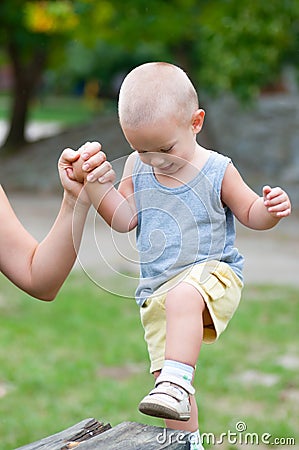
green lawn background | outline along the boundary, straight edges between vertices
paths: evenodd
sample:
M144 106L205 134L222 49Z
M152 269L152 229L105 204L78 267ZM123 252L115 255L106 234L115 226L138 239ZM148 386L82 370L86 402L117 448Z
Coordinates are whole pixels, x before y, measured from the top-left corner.
M148 372L148 359L138 309L133 299L125 299L103 291L78 271L72 273L54 302L48 303L32 299L13 286L5 278L0 278L0 421L1 449L9 450L57 432L85 418L92 417L115 425L124 421L135 421L161 426L163 421L142 415L136 410L139 401L153 385L152 377ZM260 434L269 433L275 438L295 438L298 446L299 378L298 324L299 320L298 290L294 288L250 285L245 288L242 302L228 329L217 343L203 346L201 353L195 380L196 393L200 412L199 419L202 432L214 433L216 437L229 430L233 431L240 420L246 423L247 431ZM217 448L237 449L242 447L228 442Z

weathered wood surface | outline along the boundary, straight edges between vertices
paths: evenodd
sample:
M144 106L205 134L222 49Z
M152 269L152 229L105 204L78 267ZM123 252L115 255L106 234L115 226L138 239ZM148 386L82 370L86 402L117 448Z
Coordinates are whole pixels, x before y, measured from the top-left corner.
M94 419L85 419L79 423L54 435L45 438L33 443L21 447L15 450L66 450L74 448L80 450L161 450L167 449L170 450L189 450L188 433L130 422L124 422L112 428L109 424L104 424Z
M53 435L45 438L38 441L21 447L15 450L34 450L38 449L51 450L66 450L70 448L74 448L79 446L83 442L111 428L110 424L105 424L96 420L92 418L88 418L67 429Z

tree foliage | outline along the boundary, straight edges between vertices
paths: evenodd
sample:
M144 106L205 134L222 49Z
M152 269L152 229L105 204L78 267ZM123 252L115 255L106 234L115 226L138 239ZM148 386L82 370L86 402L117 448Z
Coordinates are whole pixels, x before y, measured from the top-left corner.
M282 68L287 65L292 65L298 68L299 60L298 46L299 42L299 2L295 0L273 0L269 2L263 2L256 0L240 2L236 0L214 0L211 2L207 2L202 11L200 23L202 38L199 50L203 57L204 65L201 75L202 82L206 85L212 82L215 89L234 92L243 97L250 97L256 95L261 87L274 83L280 79Z
M63 67L67 61L69 69L82 77L95 76L97 72L109 78L113 70L129 70L131 65L152 59L161 59L177 63L187 71L195 82L211 92L230 91L243 98L250 98L257 94L261 87L278 80L285 65L299 67L299 0L274 0L267 2L256 0L142 0L32 0L1 0L0 5L0 44L6 51L14 72L15 83L10 131L7 144L14 146L24 142L24 131L30 100L45 69L50 66ZM86 64L81 60L83 54Z
M48 62L50 53L59 47L60 38L68 35L70 28L69 16L70 12L69 2L59 1L55 2L39 1L3 0L0 4L0 42L7 54L12 69L14 81L10 122L10 129L4 146L9 153L25 143L25 126L28 114L29 104ZM67 28L62 24L66 18Z

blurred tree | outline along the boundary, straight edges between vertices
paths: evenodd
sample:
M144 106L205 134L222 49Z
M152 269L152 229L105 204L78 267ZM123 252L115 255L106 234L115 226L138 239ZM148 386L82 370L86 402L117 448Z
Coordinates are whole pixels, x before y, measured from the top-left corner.
M141 45L148 45L169 60L178 64L186 70L195 82L200 83L201 87L212 92L230 91L243 99L252 98L259 93L261 88L279 81L283 69L287 64L299 68L299 0L273 0L269 3L258 0L189 0L126 0L126 2L114 1L115 8L111 18L111 26L106 35L108 42L117 44L121 43L128 51L135 52Z
M274 0L267 2L255 0L151 0L48 0L0 0L0 45L6 48L13 69L15 81L10 130L4 147L13 151L25 142L24 133L29 104L44 71L54 61L61 66L68 59L70 69L83 77L88 73L94 78L99 70L107 78L111 77L111 70L126 71L136 64L151 59L161 59L176 63L184 68L196 83L200 83L201 87L216 92L220 90L231 91L244 98L252 97L264 86L278 79L284 66L288 64L299 66L299 0ZM85 56L85 63L81 61L80 54ZM66 59L65 48L68 52Z
M66 1L31 1L25 2L21 0L2 0L0 4L0 43L6 51L12 68L14 85L12 95L10 126L4 147L9 152L16 151L25 141L25 126L28 113L29 104L39 82L42 74L49 60L50 52L59 47L60 41L76 27L78 19L70 2Z
M256 0L246 0L242 2L238 0L214 0L206 3L201 11L200 19L201 39L197 45L203 64L198 70L201 81L205 86L210 86L211 90L233 92L243 99L251 98L259 94L260 89L280 82L283 68L287 66L299 67L299 0L271 0L271 2Z
M4 147L8 150L14 151L25 142L24 131L30 100L40 79L47 62L51 45L56 39L59 33L57 25L60 19L67 18L66 29L72 28L77 18L71 14L68 2L41 2L35 1L25 2L21 0L3 0L0 4L0 42L6 51L13 71L14 84L9 131Z

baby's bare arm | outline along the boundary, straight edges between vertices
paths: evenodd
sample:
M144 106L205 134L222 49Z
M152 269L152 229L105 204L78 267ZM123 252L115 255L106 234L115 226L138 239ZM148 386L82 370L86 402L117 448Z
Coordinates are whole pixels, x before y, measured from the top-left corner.
M274 188L267 186L263 187L263 196L258 196L243 180L236 168L230 163L224 177L222 185L222 202L229 207L240 222L247 227L258 230L264 230L272 228L278 223L281 218L286 217L291 213L291 204L287 193L278 187Z
M98 142L86 143L81 149L80 147L81 156L73 165L74 174L77 180L84 182L84 188L88 195L91 202L98 212L111 227L120 232L127 232L134 228L137 224L137 217L131 201L121 191L117 191L113 185L115 178L115 174L110 163L106 160L106 156L103 151L103 163L99 166L97 174L94 169L91 180L88 172L83 169L86 168L84 161L84 152L87 152L95 146L100 146ZM97 176L100 182L92 182ZM122 186L125 182L121 182Z

